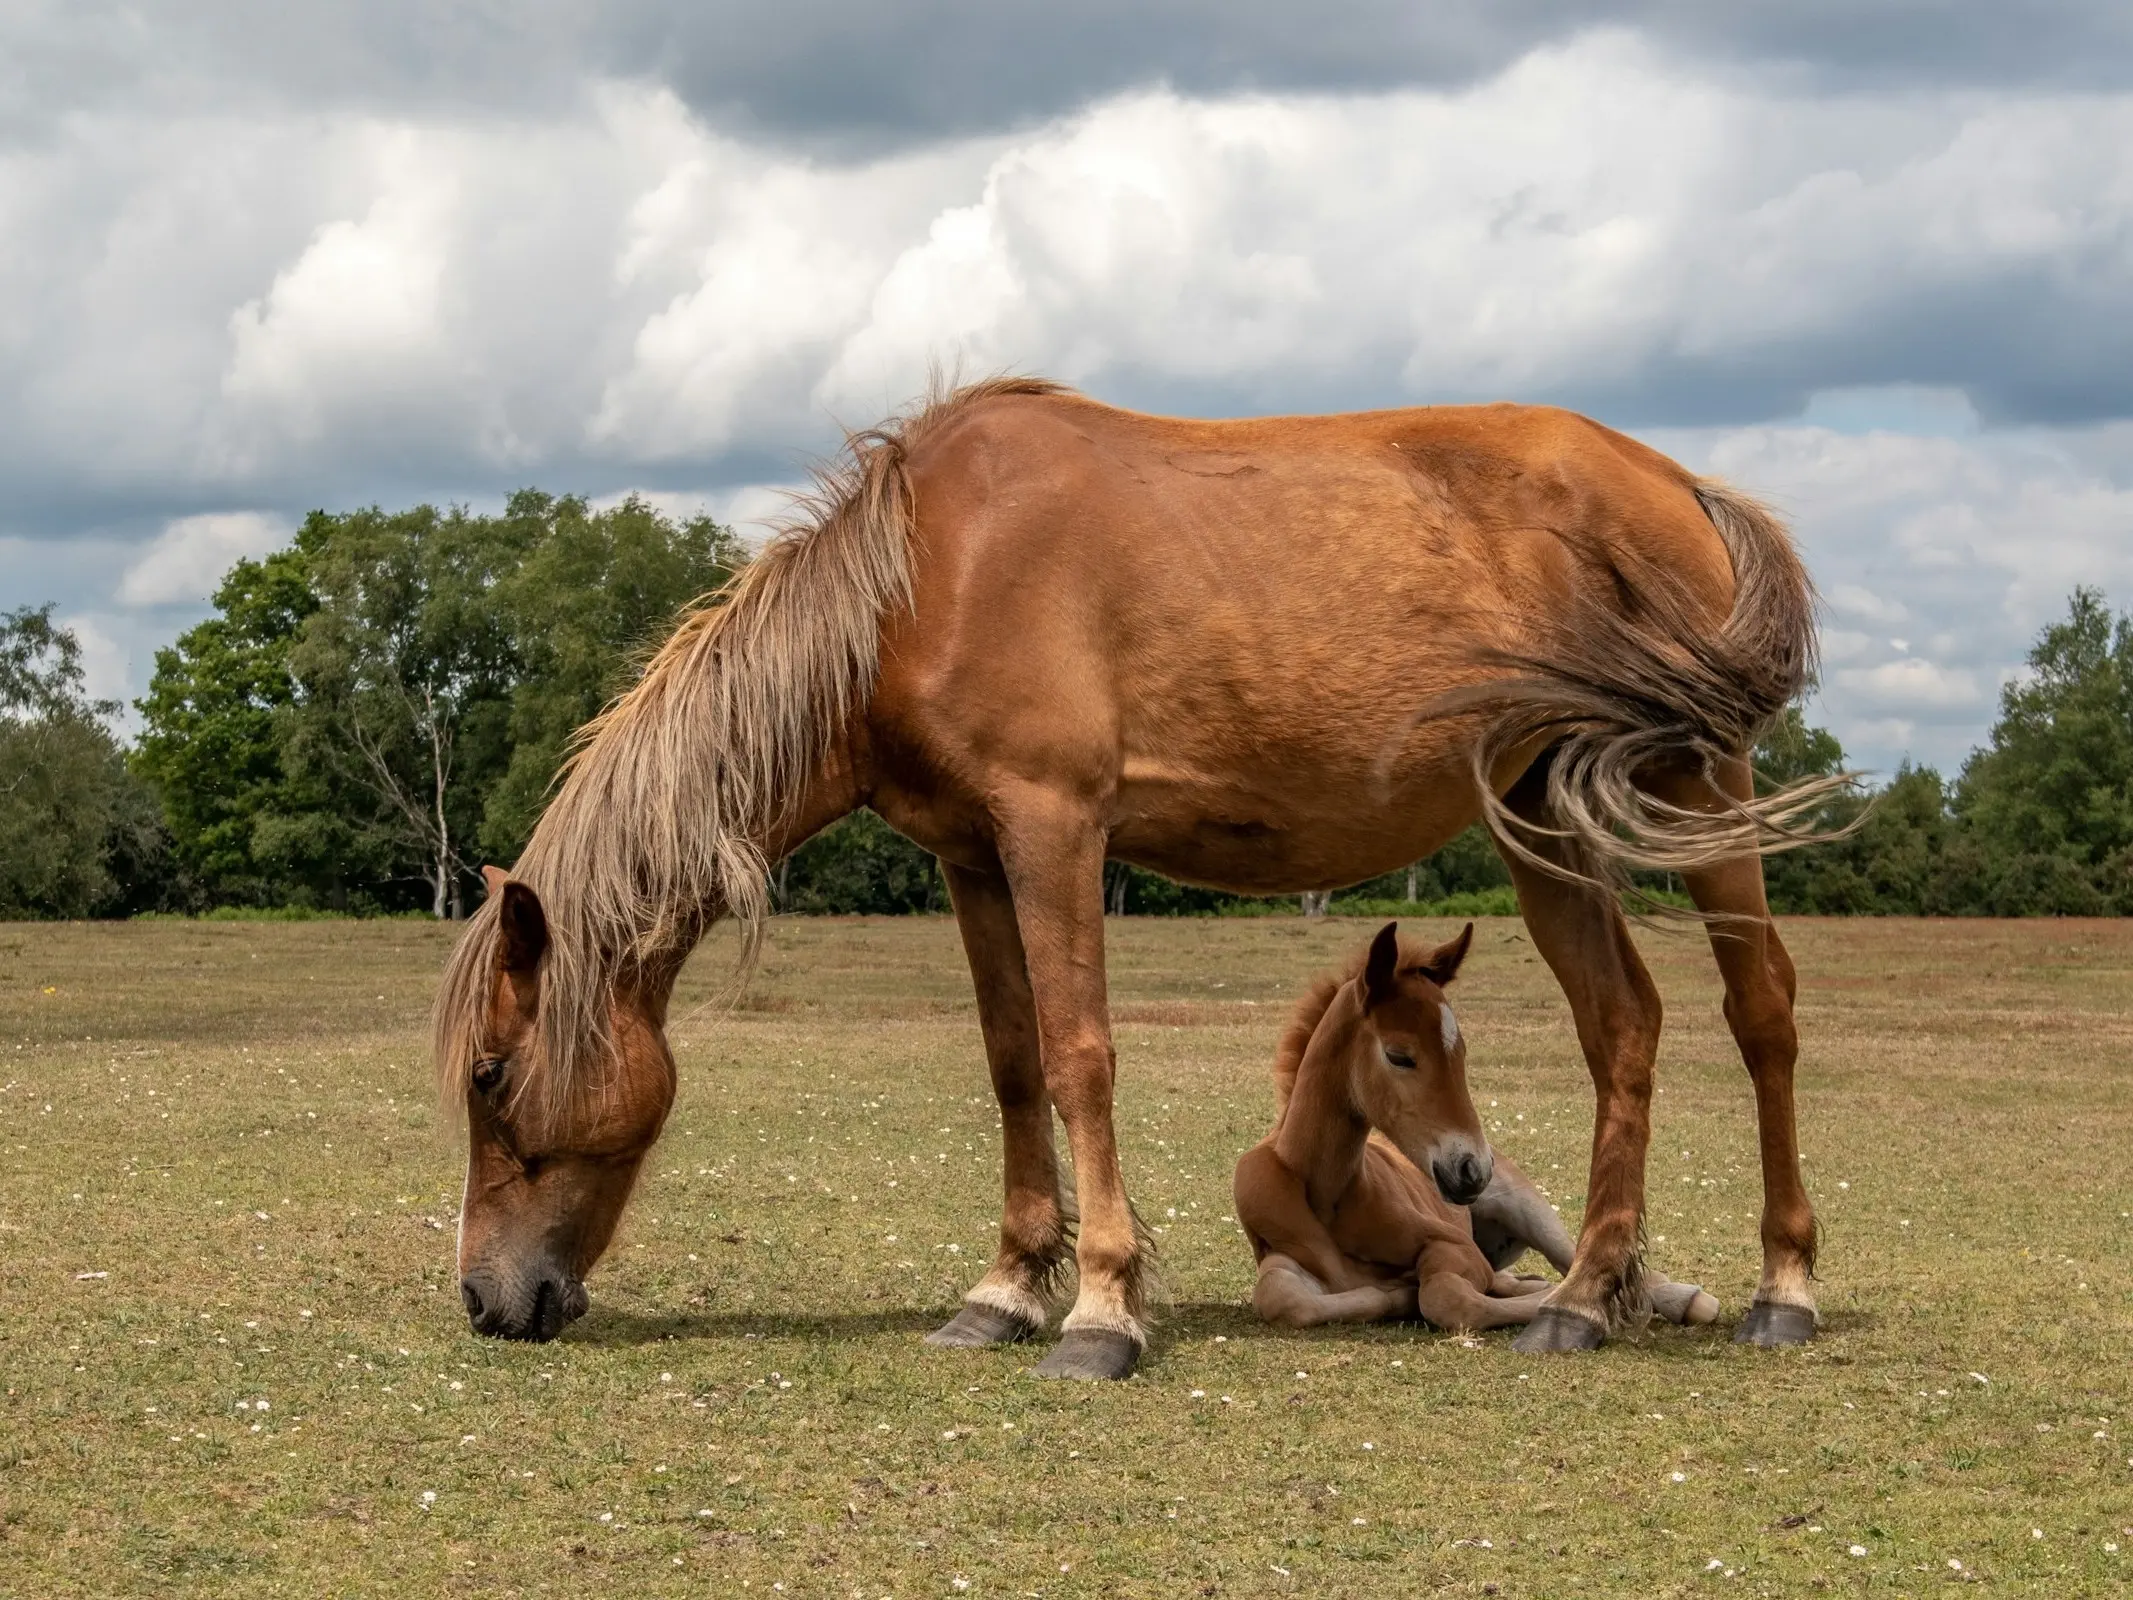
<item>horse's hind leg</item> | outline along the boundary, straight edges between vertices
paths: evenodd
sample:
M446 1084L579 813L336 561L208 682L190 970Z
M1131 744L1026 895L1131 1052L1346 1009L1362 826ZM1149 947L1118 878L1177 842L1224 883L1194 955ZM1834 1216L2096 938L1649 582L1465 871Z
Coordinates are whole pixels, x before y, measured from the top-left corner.
M1800 1174L1794 1092L1797 1035L1794 1022L1795 970L1769 914L1760 859L1751 855L1683 876L1698 909L1724 918L1709 925L1711 945L1725 985L1724 1011L1751 1078L1756 1101L1764 1191L1762 1222L1763 1270L1754 1300L1736 1335L1737 1341L1772 1347L1811 1340L1818 1322L1812 1283L1816 1241L1815 1217ZM1679 782L1658 792L1677 805L1709 810L1752 795L1752 776L1745 760L1726 763L1715 786L1703 779Z
M1109 1028L1105 973L1102 877L1106 840L1099 823L1071 802L1047 792L1023 791L1004 805L998 822L1001 853L1012 895L1037 1023L1045 1088L1065 1124L1072 1150L1080 1216L1076 1246L1079 1285L1076 1303L1064 1321L1062 1341L1035 1369L1041 1376L1121 1379L1132 1375L1144 1346L1145 1243L1124 1186L1113 1119L1114 1055Z
M975 1347L1022 1340L1041 1332L1048 1314L1050 1291L1070 1243L1053 1135L1051 1101L1045 1091L1035 1010L1011 897L1004 876L943 864L974 984L990 1073L1002 1119L1005 1194L997 1257L953 1320L927 1336L929 1345Z
M1653 1072L1662 1019L1661 998L1631 939L1627 922L1612 894L1587 884L1568 882L1505 851L1529 934L1566 995L1596 1093L1596 1116L1584 1219L1571 1268L1515 1344L1523 1352L1595 1349L1618 1320L1644 1307L1641 1234ZM1537 767L1506 798L1528 820L1546 824L1542 771ZM1543 851L1558 848L1556 841L1537 835L1533 846Z

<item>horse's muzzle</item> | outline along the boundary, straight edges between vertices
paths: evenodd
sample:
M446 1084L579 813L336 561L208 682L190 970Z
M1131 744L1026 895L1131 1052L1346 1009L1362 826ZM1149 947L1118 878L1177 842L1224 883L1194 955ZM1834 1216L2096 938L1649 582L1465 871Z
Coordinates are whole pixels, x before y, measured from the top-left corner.
M1492 1176L1492 1162L1467 1149L1438 1157L1431 1164L1432 1175L1445 1200L1458 1205L1469 1205L1485 1191Z
M544 1273L533 1283L531 1293L510 1291L491 1274L478 1269L464 1276L459 1289L472 1329L483 1336L543 1342L553 1339L568 1323L585 1314L590 1299L581 1281L556 1273Z

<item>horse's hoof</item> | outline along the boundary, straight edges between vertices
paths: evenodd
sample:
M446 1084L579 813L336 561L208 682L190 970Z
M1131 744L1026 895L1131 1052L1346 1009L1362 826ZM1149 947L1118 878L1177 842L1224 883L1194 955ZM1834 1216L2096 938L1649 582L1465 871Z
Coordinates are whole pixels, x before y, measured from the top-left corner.
M1684 1325L1696 1326L1707 1325L1715 1321L1719 1315L1721 1309L1719 1301L1707 1291L1698 1288L1690 1299L1681 1319Z
M1783 1303L1757 1301L1752 1305L1737 1329L1734 1342L1768 1348L1791 1346L1810 1342L1816 1334L1816 1315L1812 1309Z
M1561 1307L1549 1306L1542 1308L1536 1316L1513 1340L1512 1348L1519 1353L1552 1353L1597 1350L1605 1341L1605 1328L1599 1322Z
M1041 1327L993 1306L967 1301L952 1320L925 1336L924 1342L932 1347L961 1349L982 1348L1025 1341L1041 1331Z
M1134 1375L1142 1349L1128 1336L1111 1330L1080 1328L1066 1331L1056 1346L1033 1370L1038 1377L1095 1380L1124 1380Z

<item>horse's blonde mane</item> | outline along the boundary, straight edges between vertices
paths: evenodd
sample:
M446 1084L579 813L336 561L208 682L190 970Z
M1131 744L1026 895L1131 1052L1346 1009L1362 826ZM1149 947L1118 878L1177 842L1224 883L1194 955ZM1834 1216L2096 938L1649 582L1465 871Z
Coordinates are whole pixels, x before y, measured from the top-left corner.
M921 406L848 440L758 556L725 588L689 611L631 688L580 732L557 789L512 874L539 894L551 935L540 978L539 1036L516 1076L521 1103L536 1116L559 1114L595 1075L608 1022L608 998L618 982L668 979L713 920L729 916L741 926L744 961L755 953L769 904L763 841L874 688L883 619L912 604L913 507L906 458L925 436L974 403L998 396L1055 394L1061 387L1040 379L1002 378L931 393ZM433 1050L446 1104L462 1104L497 972L498 932L493 900L476 912L447 966L435 1011Z
M1359 974L1367 955L1367 948L1339 969L1325 973L1314 979L1298 1002L1278 1044L1273 1069L1279 1114L1286 1112L1304 1058L1319 1027L1340 991Z

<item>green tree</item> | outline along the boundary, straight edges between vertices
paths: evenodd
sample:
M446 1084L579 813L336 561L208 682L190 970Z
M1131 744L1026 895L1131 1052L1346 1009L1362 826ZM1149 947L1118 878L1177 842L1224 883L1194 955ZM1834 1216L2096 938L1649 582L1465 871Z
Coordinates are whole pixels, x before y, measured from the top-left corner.
M464 851L472 844L489 788L509 762L509 699L518 674L514 643L497 590L525 552L526 530L517 522L422 506L392 515L375 508L343 515L311 514L296 538L317 604L298 629L287 658L293 696L277 714L284 769L293 777L364 798L350 822L360 847L375 853L387 876L425 881L433 915L459 915L471 866Z
M871 811L861 810L836 822L802 846L775 871L774 892L779 910L807 914L895 914L947 910L946 887L933 856L901 835Z
M1988 745L1967 761L1957 786L1954 808L1976 840L1981 858L1981 907L1990 914L2099 914L2133 907L2133 619L2112 616L2100 592L2082 586L2071 597L2067 619L2044 630L2028 658L2029 674L2003 687L1999 715Z
M142 882L160 849L152 799L126 768L121 747L104 722L119 709L116 702L91 700L86 693L78 638L52 621L53 605L0 613L0 916L79 917L123 905L129 885ZM112 870L115 856L129 862L128 884L119 883Z
M515 861L529 835L575 732L630 682L643 659L665 639L688 604L724 585L745 564L747 552L733 532L702 515L677 523L636 497L594 513L585 500L525 490L513 495L502 518L527 555L499 584L498 597L519 668L508 711L508 764L485 801L478 840L485 856L499 862Z
M157 791L174 853L200 899L214 903L273 904L295 899L340 906L376 864L363 858L345 818L348 799L321 782L292 778L282 763L280 718L295 698L288 657L304 621L317 609L304 552L294 549L236 563L213 596L217 612L159 651L148 691L136 704L144 722L131 765Z

